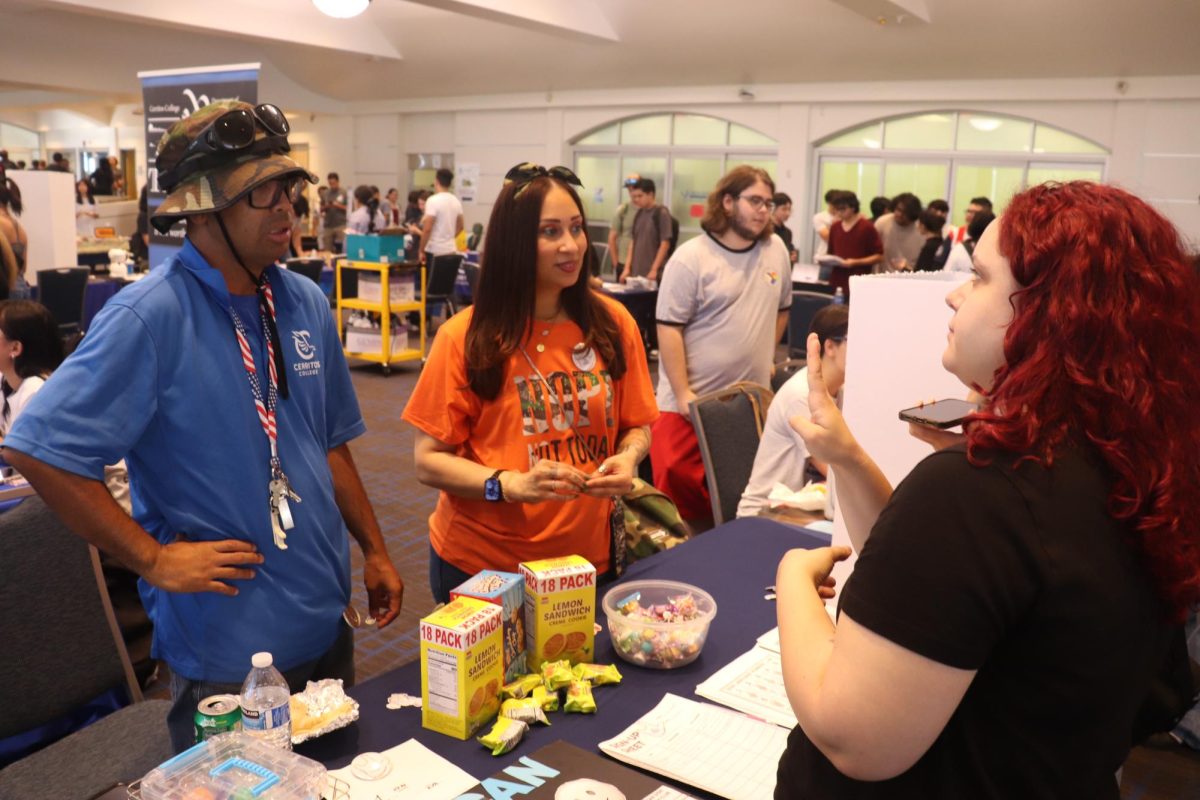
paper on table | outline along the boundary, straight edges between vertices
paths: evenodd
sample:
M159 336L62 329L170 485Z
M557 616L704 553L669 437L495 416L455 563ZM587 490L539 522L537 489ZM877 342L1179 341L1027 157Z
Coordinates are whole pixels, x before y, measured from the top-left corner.
M348 800L452 800L476 785L478 780L441 756L435 753L413 738L382 753L392 764L391 771L382 778L375 780L364 780L355 776L350 766L329 772L331 777L341 780L349 787Z
M777 654L781 652L781 649L778 626L758 637L757 642L757 646L771 651Z
M727 709L690 700L668 693L657 706L616 737L600 743L600 749L614 758L732 800L760 800L773 794L779 760L786 748L788 732L776 726Z
M779 651L756 646L721 669L696 687L696 693L700 696L789 730L798 723L786 694Z

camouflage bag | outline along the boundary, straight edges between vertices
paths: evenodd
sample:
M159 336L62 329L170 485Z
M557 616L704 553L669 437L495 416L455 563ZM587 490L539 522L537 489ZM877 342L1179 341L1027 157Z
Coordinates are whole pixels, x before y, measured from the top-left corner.
M682 519L674 502L663 492L635 477L632 490L621 498L624 526L625 561L629 563L674 547L690 538L690 531Z

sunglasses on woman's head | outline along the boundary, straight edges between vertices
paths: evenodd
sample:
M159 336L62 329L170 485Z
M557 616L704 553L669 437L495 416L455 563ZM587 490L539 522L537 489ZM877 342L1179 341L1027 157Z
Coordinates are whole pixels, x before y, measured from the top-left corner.
M565 166L554 166L549 168L530 162L524 162L511 168L505 175L505 183L517 183L519 187L514 194L514 198L519 197L530 182L539 177L552 177L574 186L582 188L583 184L576 174Z

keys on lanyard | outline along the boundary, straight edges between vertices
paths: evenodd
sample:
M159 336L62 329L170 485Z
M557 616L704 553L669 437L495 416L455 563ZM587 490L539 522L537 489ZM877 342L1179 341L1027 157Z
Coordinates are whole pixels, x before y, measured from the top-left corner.
M286 550L286 531L294 528L294 521L292 517L288 501L301 502L301 498L291 487L286 476L279 470L269 484L270 505L273 537L275 545L282 550Z

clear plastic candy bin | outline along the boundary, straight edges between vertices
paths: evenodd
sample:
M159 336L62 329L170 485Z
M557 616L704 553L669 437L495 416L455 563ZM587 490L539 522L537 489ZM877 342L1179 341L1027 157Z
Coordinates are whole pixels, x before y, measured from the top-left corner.
M219 735L198 744L154 769L141 780L140 793L143 800L319 800L327 786L326 768L319 763L289 751L274 748L241 733L232 732Z
M705 642L710 624L717 613L717 606L711 595L698 587L681 582L662 580L639 580L618 584L608 591L602 602L613 647L621 658L639 666L660 669L670 669L686 665L698 657Z

